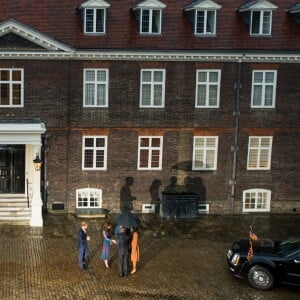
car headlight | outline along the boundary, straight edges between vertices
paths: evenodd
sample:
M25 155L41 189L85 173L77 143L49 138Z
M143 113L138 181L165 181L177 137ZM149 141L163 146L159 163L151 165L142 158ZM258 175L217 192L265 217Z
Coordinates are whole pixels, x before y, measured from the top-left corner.
M229 249L227 254L227 258L230 259L233 253L234 252L230 249Z
M237 254L234 254L231 260L231 263L236 266L236 264L237 266L240 258L240 255L236 253Z

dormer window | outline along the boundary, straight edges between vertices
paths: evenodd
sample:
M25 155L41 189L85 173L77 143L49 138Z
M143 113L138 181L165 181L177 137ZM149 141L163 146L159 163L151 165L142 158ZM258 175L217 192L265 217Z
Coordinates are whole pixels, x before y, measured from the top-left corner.
M238 12L240 12L249 28L250 35L255 36L260 36L271 35L272 25L272 11L278 8L277 6L268 1L262 0L255 0L257 1L252 1L244 3L243 5L238 8Z
M300 2L296 2L298 3L295 3L287 7L286 12L290 14L293 18L297 24L300 24Z
M186 13L191 21L193 25L193 30L195 35L216 35L216 22L217 10L222 7L213 1L209 0L199 0L197 1L193 1L187 5L183 8Z
M166 5L159 1L155 0L148 0L144 1L141 1L137 4L132 7L132 9L135 13L136 18L138 22L139 28L139 33L142 34L161 34L162 15L162 11L166 6Z
M90 0L81 4L79 8L82 9L83 13L83 21L84 33L87 34L102 34L106 33L106 22L107 8L110 7L110 4L104 1L100 0Z

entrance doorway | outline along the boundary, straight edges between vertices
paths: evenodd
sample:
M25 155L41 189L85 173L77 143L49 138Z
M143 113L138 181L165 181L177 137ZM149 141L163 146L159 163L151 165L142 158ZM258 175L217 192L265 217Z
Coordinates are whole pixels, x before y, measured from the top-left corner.
M11 194L20 193L25 193L25 145L0 145L0 193L13 193Z

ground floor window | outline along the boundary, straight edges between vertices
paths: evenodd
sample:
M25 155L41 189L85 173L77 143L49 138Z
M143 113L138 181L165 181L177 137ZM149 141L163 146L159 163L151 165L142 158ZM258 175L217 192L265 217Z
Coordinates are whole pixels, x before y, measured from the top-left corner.
M102 206L102 190L100 189L86 188L84 189L77 189L76 192L76 207L79 208L101 208Z
M248 189L250 190L245 190L243 193L243 212L260 211L270 211L271 192L270 190L260 189Z

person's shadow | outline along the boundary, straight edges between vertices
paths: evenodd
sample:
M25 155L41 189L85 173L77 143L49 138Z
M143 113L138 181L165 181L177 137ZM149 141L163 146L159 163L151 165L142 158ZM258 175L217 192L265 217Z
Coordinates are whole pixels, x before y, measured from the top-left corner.
M120 210L123 212L129 212L134 210L133 207L133 200L136 200L136 197L132 196L130 187L132 186L134 182L134 178L130 176L125 178L125 183L122 187L120 191Z
M159 190L162 183L160 179L154 179L149 189L149 191L151 199L151 204L154 204L155 206L155 211L156 213L159 212L160 198L160 190Z

